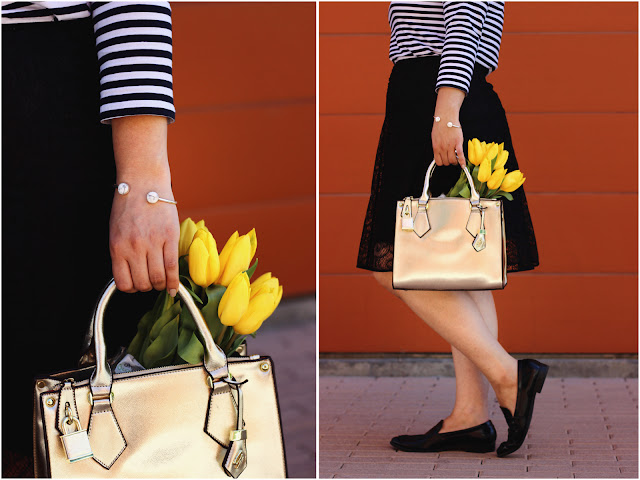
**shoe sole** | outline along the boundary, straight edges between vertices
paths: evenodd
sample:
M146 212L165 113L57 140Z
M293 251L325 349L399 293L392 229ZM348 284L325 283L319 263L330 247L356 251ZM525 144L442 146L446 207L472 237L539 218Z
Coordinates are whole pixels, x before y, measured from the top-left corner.
M536 376L535 382L533 387L536 393L541 393L542 388L547 376L549 370L548 366L534 360L534 363L539 367L538 373ZM508 455L514 452L520 448L524 442L526 435L525 433L522 443L513 448L508 451L501 453L497 454L498 457L503 457ZM531 409L533 409L535 402L535 394L531 403ZM532 417L532 415L529 422L527 426L527 433L529 428Z
M406 447L390 442L390 445L397 450L408 452L425 453L431 452L454 451L461 451L475 453L489 453L495 451L495 442L492 447L482 447L463 449L450 448L446 448L422 449L415 449Z

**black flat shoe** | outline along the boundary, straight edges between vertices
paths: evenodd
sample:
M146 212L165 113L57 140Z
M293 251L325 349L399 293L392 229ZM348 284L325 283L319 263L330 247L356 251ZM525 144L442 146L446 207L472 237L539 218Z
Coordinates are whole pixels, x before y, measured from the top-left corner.
M399 450L411 452L434 452L455 450L471 452L478 452L483 453L495 451L496 430L490 420L482 424L461 430L439 433L445 420L442 420L426 433L421 435L404 435L395 437L389 442L393 447Z
M506 420L508 427L508 438L505 442L501 443L497 450L497 457L503 457L515 451L520 448L524 441L528 431L533 413L534 401L536 393L540 393L549 369L547 365L532 359L522 359L518 361L518 387L515 411L513 417L508 408L500 406Z

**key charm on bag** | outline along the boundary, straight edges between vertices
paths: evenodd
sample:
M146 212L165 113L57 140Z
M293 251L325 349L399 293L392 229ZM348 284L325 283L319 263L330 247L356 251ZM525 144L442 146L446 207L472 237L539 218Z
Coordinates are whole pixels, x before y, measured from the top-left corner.
M485 224L485 211L487 207L478 206L481 216L481 223L480 228L478 233L473 241L472 245L477 252L479 252L486 248L486 232L484 222Z
M241 387L247 381L238 382L228 379L222 380L231 387L236 389L238 394L237 409L237 416L236 429L230 432L229 445L227 452L223 461L223 467L227 475L236 478L243 472L247 464L247 454L246 445L247 433L244 427L243 413L244 405L243 393Z
M73 413L68 402L65 407L65 416L62 422L62 426L64 434L60 436L68 461L72 463L93 457L93 455L88 436L87 431L82 429L79 419ZM69 425L75 425L77 429L73 432L66 432Z

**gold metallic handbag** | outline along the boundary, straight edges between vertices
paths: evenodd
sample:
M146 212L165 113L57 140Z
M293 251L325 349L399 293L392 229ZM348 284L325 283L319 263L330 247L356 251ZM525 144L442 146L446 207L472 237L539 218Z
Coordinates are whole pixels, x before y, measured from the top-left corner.
M255 355L250 357L227 358L215 343L198 308L184 286L179 286L179 295L193 317L205 345L204 364L169 366L113 375L107 361L103 329L105 307L116 288L112 279L99 300L92 318L96 366L56 374L36 380L34 411L35 473L37 477L89 477L220 478L228 476L247 478L286 478L286 467L273 364L269 357Z
M502 201L495 199L480 199L468 169L463 167L468 180L471 194L469 199L453 197L430 198L429 181L436 165L435 160L429 166L425 179L423 192L420 198L407 197L397 203L394 246L393 275L393 285L394 289L417 290L480 290L503 289L507 282L506 269L506 250Z

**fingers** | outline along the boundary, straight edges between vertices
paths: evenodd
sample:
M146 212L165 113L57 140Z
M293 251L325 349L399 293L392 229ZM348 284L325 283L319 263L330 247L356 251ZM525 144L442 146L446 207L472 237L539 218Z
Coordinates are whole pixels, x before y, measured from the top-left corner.
M438 124L435 124L432 130L432 143L434 158L438 166L459 165L463 166L467 163L464 154L463 145L463 135L461 129L457 128L442 127Z
M456 147L457 159L458 164L463 168L466 164L466 158L465 158L463 146L461 141L458 143Z
M114 279L115 280L117 289L124 292L129 293L135 292L134 286L130 271L129 264L123 257L112 254L112 271Z
M158 248L155 248L147 253L148 279L155 290L164 290L166 286L165 263L162 249Z
M166 288L172 297L176 295L179 285L178 247L178 242L173 239L169 239L164 245L163 255L164 263L164 268L166 272Z
M145 292L150 291L153 287L149 275L149 271L147 263L147 257L143 252L139 251L128 259L135 290Z

